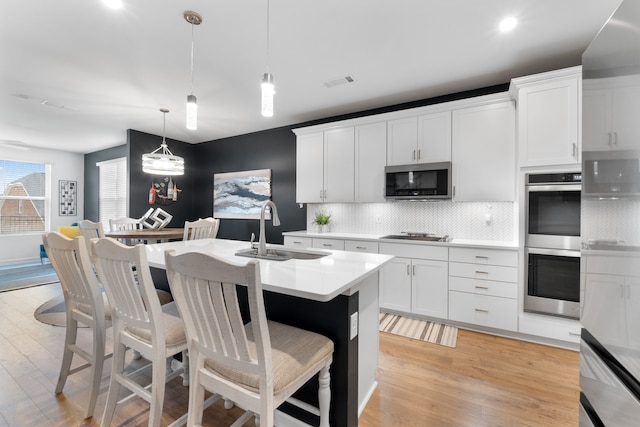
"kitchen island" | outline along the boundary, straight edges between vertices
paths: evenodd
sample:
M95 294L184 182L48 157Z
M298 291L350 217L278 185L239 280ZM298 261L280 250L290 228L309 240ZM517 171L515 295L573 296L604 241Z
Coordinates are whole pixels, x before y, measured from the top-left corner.
M327 255L317 259L292 259L285 261L260 260L260 272L264 290L267 318L320 333L333 340L335 346L333 362L331 368L331 400L330 423L332 427L357 427L358 417L376 387L375 372L378 362L378 271L394 256L326 250ZM235 256L236 252L249 248L250 244L246 242L218 239L197 240L145 245L150 266L156 269L164 269L164 251L174 249L178 254L190 251L200 251L218 256L236 263L246 263L250 258ZM277 425L284 426L317 425L317 416L312 416L285 402L276 414ZM294 397L317 408L317 378L305 385ZM267 248L286 249L279 245L267 245Z

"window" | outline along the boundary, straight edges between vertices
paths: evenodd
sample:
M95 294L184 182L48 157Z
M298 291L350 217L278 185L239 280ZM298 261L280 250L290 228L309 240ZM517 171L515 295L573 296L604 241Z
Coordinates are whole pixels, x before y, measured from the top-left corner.
M0 234L22 234L34 232L43 232L47 230L49 222L48 205L47 176L50 170L47 164L5 160L0 159Z
M110 230L109 219L123 218L127 216L128 187L127 184L127 159L125 157L96 163L99 168L99 219L105 230Z

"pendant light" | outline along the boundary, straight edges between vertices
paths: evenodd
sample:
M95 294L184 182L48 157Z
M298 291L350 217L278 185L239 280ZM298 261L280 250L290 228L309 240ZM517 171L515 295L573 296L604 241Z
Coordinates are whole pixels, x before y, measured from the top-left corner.
M165 138L166 122L166 114L170 110L162 108L160 110L163 114L163 132L162 143L157 149L150 153L142 155L142 162L143 172L151 174L162 175L184 175L184 160L182 157L173 155L167 146Z
M266 117L272 117L274 110L274 95L275 93L273 81L273 75L269 73L269 59L270 25L270 5L269 0L267 0L267 23L266 27L267 29L266 34L267 56L267 72L263 74L261 86L261 114Z
M191 24L191 60L190 64L191 74L191 93L187 96L186 111L186 128L192 130L197 130L197 99L193 92L193 74L194 52L194 25L200 25L202 22L202 18L198 13L191 11L185 11L183 15L186 21Z

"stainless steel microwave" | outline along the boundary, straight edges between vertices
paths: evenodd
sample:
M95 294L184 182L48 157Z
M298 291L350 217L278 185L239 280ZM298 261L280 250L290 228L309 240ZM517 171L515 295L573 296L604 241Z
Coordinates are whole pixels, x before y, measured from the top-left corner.
M640 196L640 151L634 150L613 150L611 151L593 151L583 152L583 194L588 197L612 198L617 197L635 197Z
M450 199L452 186L451 181L451 162L440 162L436 163L413 164L398 166L389 166L385 167L385 195L386 199L408 200Z

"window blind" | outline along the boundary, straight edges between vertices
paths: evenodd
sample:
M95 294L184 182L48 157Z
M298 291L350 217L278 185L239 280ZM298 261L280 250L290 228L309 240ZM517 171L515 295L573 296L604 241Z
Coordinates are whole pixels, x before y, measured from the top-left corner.
M127 158L121 158L100 162L96 164L99 168L99 219L105 230L110 230L109 219L114 219L127 217L128 184L127 186Z

